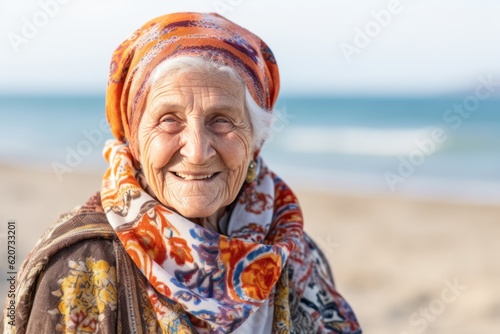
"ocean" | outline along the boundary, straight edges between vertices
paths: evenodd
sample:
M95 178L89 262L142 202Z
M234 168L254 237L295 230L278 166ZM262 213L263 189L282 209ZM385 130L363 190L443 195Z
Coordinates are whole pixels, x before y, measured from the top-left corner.
M293 186L306 187L329 192L393 195L492 204L500 204L500 98L475 100L464 94L460 96L415 98L349 97L310 97L282 96L277 103L277 116L272 135L261 153L268 165ZM104 96L0 96L0 164L5 165L48 170L53 172L55 182L64 182L64 176L69 173L105 171L106 165L101 155L103 144L111 135L104 119Z

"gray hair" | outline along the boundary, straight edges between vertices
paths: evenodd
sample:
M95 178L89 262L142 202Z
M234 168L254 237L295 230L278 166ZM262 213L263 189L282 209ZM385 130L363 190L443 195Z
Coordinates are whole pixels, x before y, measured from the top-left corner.
M147 84L148 86L159 79L168 72L186 72L192 70L203 72L212 73L222 72L227 74L232 78L243 83L244 82L234 69L226 65L214 60L206 60L200 57L186 56L180 56L163 61L157 66L151 74ZM245 84L245 106L251 122L253 143L255 149L261 148L265 141L271 137L272 133L272 126L274 119L273 113L262 108L257 104L251 95Z

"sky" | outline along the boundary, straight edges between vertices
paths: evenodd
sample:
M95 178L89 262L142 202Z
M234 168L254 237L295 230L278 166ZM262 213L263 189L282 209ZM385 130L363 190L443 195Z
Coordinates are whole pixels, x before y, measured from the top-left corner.
M280 67L283 94L354 95L437 95L467 92L477 85L478 77L491 76L500 79L500 0L310 0L305 1L251 0L111 0L107 1L87 0L0 0L0 94L104 94L110 58L113 51L130 33L152 18L169 12L182 11L217 12L260 36L272 48Z

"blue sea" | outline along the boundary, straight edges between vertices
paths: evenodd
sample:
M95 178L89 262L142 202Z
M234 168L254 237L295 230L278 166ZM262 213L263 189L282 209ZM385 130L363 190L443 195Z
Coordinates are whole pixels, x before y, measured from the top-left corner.
M277 103L278 116L273 129L273 135L261 153L268 164L292 186L306 187L329 192L379 194L492 204L500 204L500 98L494 98L470 105L465 94L461 96L415 98L347 97L309 97L283 96ZM101 155L103 143L112 136L105 124L104 96L0 96L0 164L53 171L54 182L63 182L67 173L92 172L103 172L106 166Z

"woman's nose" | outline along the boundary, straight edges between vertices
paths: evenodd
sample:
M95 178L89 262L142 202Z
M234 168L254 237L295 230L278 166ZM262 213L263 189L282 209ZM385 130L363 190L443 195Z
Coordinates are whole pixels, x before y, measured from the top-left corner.
M212 141L209 132L204 125L198 125L196 126L192 126L185 129L183 144L180 150L180 154L185 158L188 163L199 165L205 163L216 154L216 152L212 145Z

